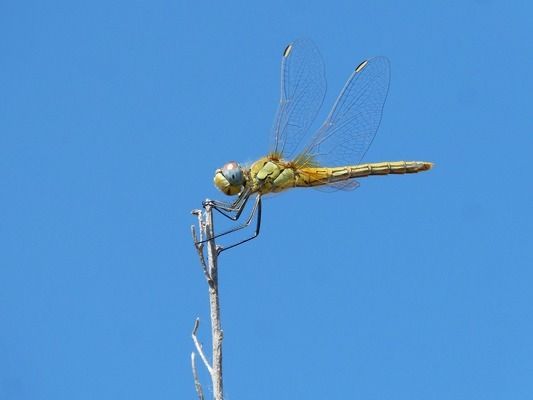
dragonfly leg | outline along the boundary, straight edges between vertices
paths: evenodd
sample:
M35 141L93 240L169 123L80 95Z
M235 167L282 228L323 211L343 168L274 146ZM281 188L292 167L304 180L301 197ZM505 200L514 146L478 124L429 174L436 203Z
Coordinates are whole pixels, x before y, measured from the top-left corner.
M203 206L205 207L209 205L211 206L220 213L227 218L235 221L239 218L251 194L251 190L246 188L232 204L228 203L222 202L215 200L207 200L203 202Z
M226 232L219 235L220 236L227 233L233 232L240 229L247 227L250 223L254 214L258 215L257 216L256 221L256 225L254 233L249 237L236 243L230 245L225 247L221 246L217 247L217 252L219 255L222 251L227 250L247 242L255 238L259 235L261 223L261 214L262 210L261 195L258 193L254 207L250 216L245 223L233 229L229 232Z
M200 244L218 238L245 228L249 226L256 212L259 218L260 218L261 208L261 196L259 193L256 197L255 203L249 216L245 222L228 230L221 233L216 234L211 238L196 242L196 244ZM259 220L257 225L255 235L251 238L244 241L250 240L254 237L258 235L259 231L260 224L260 220ZM233 246L225 247L225 249L236 246L235 245L231 245Z

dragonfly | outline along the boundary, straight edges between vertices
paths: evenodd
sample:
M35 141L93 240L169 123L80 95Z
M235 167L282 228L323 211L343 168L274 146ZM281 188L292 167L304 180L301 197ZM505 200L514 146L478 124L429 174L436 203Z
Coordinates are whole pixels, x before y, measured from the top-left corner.
M251 236L234 244L219 248L219 252L237 246L255 238L259 235L261 223L262 197L268 194L282 192L292 188L327 188L335 190L352 190L359 186L358 178L376 175L409 174L430 170L434 164L424 161L395 161L360 163L372 142L379 127L390 81L390 61L385 57L379 56L362 61L353 71L341 91L325 121L309 140L303 140L322 105L326 91L326 83L324 63L320 53L315 44L310 39L299 39L289 44L283 51L281 62L281 95L271 134L271 147L267 155L247 166L232 160L214 172L214 185L227 196L237 196L232 203L208 199L203 202L204 207L210 206L234 222L239 219L249 199L254 197L252 211L244 222L224 232L216 234L206 241L249 227L256 215L255 229Z

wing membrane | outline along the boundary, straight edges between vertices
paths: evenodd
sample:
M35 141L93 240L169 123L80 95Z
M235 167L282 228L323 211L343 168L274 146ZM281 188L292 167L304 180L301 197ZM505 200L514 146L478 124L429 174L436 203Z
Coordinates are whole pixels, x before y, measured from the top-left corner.
M355 165L359 163L365 154L373 140L380 123L384 104L388 92L390 77L390 65L388 59L384 57L376 57L361 63L352 74L343 88L328 117L311 142L297 159L304 165L318 164L325 166Z
M281 66L281 91L280 102L273 126L271 152L277 153L289 159L295 155L295 151L314 120L322 104L326 90L325 68L321 55L314 43L307 39L301 39L293 42L284 50Z

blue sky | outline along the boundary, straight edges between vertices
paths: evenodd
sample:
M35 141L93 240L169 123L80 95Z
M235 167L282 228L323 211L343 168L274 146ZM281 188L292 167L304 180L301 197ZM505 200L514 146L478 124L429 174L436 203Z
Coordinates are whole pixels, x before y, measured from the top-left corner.
M420 175L369 178L354 192L325 193L309 190L293 191L264 200L262 233L258 239L220 256L220 277L224 344L225 392L227 399L355 398L360 399L530 399L533 395L532 187L530 175L533 123L531 117L533 51L532 6L525 1L394 2L390 1L220 3L155 1L31 2L4 1L0 6L1 101L0 106L0 244L0 399L186 399L195 397L189 362L193 344L189 337L195 317L201 317L200 339L209 344L207 290L190 237L191 211L206 197L221 198L212 184L213 170L229 160L252 161L267 152L268 136L278 99L280 54L285 45L296 37L310 37L318 44L327 66L328 90L321 120L355 65L371 55L387 55L392 65L392 81L380 129L365 161L420 159L436 162L435 170ZM202 371L205 392L210 387Z

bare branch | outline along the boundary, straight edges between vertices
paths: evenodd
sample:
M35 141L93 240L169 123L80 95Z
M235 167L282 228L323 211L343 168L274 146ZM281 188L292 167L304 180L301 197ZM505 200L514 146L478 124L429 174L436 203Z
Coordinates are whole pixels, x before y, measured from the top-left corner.
M204 400L203 390L200 382L199 379L196 367L195 354L193 351L191 354L191 363L192 371L194 379L195 389L197 393L198 397L199 400Z
M192 338L197 350L209 373L212 375L212 368L205 354L201 345L198 340L197 336L197 332L199 325L199 318L196 318L193 329L192 334Z
M205 207L205 234L207 239L208 269L211 280L209 286L210 310L212 333L212 364L213 368L212 375L213 392L216 400L223 400L222 348L223 334L221 326L220 315L220 308L218 288L218 252L216 244L214 240L208 240L214 237L214 230L212 209L209 205Z
M204 274L204 275L209 284L211 280L211 279L205 259L204 255L203 248L204 243L200 243L202 239L202 234L200 229L200 239L197 238L195 226L191 224L191 230L193 241L194 244L197 251Z
M200 237L198 241L195 226L190 227L193 239L209 288L211 326L212 344L212 366L209 362L197 337L197 331L199 327L199 318L196 319L192 333L192 338L195 344L197 351L210 374L212 382L214 400L223 400L222 359L222 347L223 333L221 328L220 315L220 309L218 287L218 275L217 260L219 251L214 239L215 236L214 231L212 209L211 205L205 205L205 212L198 210L193 210L192 214L196 215L198 219L199 235ZM199 397L196 372L196 367L193 360L193 375L195 375L195 383ZM204 243L207 248L207 260L204 255ZM194 353L191 357L195 358Z
M204 240L203 239L203 235L202 237L203 231L203 227L202 214L202 210L200 209L195 209L191 211L192 216L193 215L196 215L198 219L200 231L200 241Z

